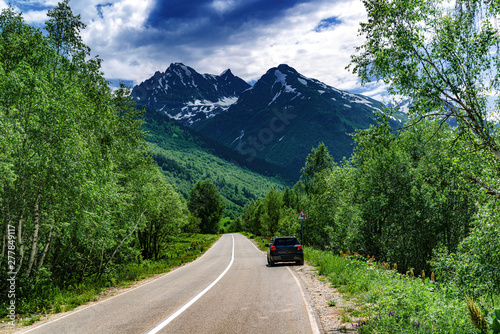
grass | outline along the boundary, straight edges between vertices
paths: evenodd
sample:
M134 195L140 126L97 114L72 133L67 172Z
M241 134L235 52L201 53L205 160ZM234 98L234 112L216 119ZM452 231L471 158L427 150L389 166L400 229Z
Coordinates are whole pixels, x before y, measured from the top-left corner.
M394 270L380 268L376 263L369 264L362 256L338 256L330 253L305 248L305 257L308 262L317 267L320 274L325 276L346 298L355 301L358 305L365 304L361 307L362 312L348 309L341 316L341 320L348 323L351 317L363 317L357 324L356 329L357 333L478 333L471 323L465 301L451 298L444 293L435 282L405 275L401 275Z
M90 277L78 284L64 288L60 288L52 283L46 283L38 288L37 291L44 291L40 295L20 300L17 310L23 325L30 325L40 320L43 314L65 312L92 301L96 301L107 288L121 288L129 286L134 282L158 274L165 273L183 264L194 260L205 252L221 236L217 235L189 234L183 234L170 241L166 252L169 256L157 261L144 260L139 263L132 263L124 265L100 277ZM11 320L4 314L0 317L6 322ZM5 310L6 306L0 309Z

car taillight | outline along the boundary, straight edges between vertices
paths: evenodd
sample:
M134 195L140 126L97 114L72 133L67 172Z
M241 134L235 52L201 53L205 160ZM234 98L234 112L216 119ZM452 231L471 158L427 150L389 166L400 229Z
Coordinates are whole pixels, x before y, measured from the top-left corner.
M298 250L300 251L304 249L303 248L302 245L299 245L297 249Z
M274 251L278 251L277 250L275 246L271 246L271 249L269 250L276 252Z

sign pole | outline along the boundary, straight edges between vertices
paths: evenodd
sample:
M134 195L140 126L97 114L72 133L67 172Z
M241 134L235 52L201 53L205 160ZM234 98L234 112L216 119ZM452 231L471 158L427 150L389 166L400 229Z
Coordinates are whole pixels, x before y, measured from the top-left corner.
M299 215L296 220L300 220L301 221L302 235L302 246L304 246L304 220L309 220L302 209Z
M302 242L301 242L304 248L304 220L301 221L302 229Z

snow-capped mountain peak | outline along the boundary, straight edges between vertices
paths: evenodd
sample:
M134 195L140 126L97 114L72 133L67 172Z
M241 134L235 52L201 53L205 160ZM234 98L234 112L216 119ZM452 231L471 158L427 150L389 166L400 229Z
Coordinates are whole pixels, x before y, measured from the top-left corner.
M190 125L199 120L212 117L216 114L225 110L236 101L241 92L251 87L245 81L233 75L229 68L219 75L205 74L200 74L192 68L181 63L172 63L163 73L157 72L149 79L132 89L131 97L140 105L146 105L175 119L186 125Z

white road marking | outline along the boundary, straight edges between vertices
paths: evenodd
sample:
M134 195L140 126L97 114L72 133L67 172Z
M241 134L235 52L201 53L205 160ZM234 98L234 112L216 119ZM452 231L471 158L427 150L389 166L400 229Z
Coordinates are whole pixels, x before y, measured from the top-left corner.
M234 261L234 236L232 235L232 247L231 260L229 264L222 274L215 280L206 288L193 298L187 303L159 324L154 328L146 334L153 334L157 333L171 322L191 306L207 292L220 281L220 280L228 271L232 265Z
M299 280L294 272L288 267L286 268L289 270L296 282L299 287L301 294L307 309L307 311L313 334L320 334L320 331L313 313L314 312L311 306L307 301L305 294L305 293Z

